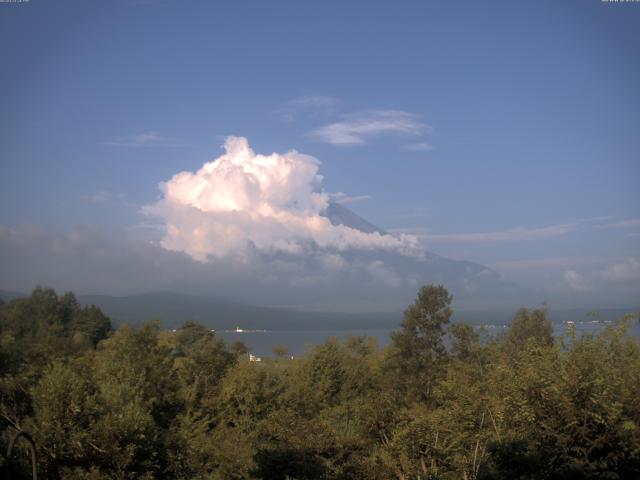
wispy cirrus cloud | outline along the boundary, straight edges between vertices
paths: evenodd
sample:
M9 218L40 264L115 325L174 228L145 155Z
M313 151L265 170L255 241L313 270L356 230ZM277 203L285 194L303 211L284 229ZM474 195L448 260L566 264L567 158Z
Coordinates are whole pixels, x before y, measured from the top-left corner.
M517 227L500 231L470 233L438 234L432 233L424 229L395 229L391 232L398 233L405 233L415 235L430 243L494 243L505 242L528 241L556 237L568 234L576 228L577 223L562 224L531 228L523 227Z
M422 142L418 143L415 143L409 144L402 146L402 150L414 152L428 151L434 149L434 147L427 143Z
M367 195L351 196L346 194L342 192L331 193L330 196L331 200L335 202L343 205L371 199L371 195Z
M105 205L113 203L122 202L127 198L124 194L110 191L108 190L102 189L92 194L83 196L82 199L90 203L101 205Z
M334 111L338 103L338 99L334 97L326 95L304 95L293 99L287 102L283 107L272 112L284 122L290 122L294 120L297 115L303 112L308 112L329 114Z
M409 112L398 110L369 110L365 111L340 115L340 120L325 125L311 132L309 136L323 142L341 146L358 145L364 144L372 137L389 134L420 135L432 131L432 127L421 121L418 115Z
M149 131L119 138L110 141L102 142L103 145L119 147L192 147L192 145L178 141L165 137L154 131Z
M640 219L629 219L600 225L598 225L598 228L607 228L618 229L631 228L640 227Z

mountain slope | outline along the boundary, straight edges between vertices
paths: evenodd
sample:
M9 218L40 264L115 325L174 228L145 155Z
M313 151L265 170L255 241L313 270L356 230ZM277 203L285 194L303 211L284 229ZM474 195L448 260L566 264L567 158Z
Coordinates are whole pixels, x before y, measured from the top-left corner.
M504 297L513 286L502 280L499 274L487 267L480 264L468 261L450 259L425 250L423 258L419 258L386 251L354 251L343 254L349 261L373 264L380 261L389 270L404 279L409 279L411 283L417 286L429 283L442 283L451 291L458 300L468 303L473 306L478 306L477 299L481 299L488 305L492 305L496 298ZM335 225L343 225L369 233L389 234L382 229L370 223L343 205L331 203L325 212L325 216Z
M367 233L379 233L382 235L388 235L389 233L364 219L343 205L333 202L331 202L325 212L325 216L330 220L333 225L342 225ZM435 269L452 269L452 273L461 274L477 273L484 271L495 273L491 271L488 267L472 262L448 259L432 252L426 251L425 256L428 263ZM380 255L377 251L375 255Z
M367 233L379 233L383 235L388 234L388 233L367 221L343 205L335 202L331 202L324 213L325 216L330 220L333 225L344 225L357 230Z

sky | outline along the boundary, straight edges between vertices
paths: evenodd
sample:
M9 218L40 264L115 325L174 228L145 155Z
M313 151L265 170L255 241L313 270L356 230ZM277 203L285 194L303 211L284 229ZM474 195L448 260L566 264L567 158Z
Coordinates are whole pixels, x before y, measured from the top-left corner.
M286 270L292 284L322 282L323 269L302 273L295 264L309 260L309 241L324 251L314 257L322 267L343 269L347 251L380 249L415 256L416 244L447 258L476 262L535 294L535 300L571 305L637 306L640 289L640 47L640 3L583 1L389 2L282 2L142 0L100 2L34 0L0 4L0 269L0 289L27 289L38 282L95 293L121 293L200 282L199 293L222 289L220 281L196 274L205 264L225 272L239 268L270 278L272 266ZM343 204L390 235L363 234L331 225L319 215L330 201ZM145 257L147 276L128 274L129 282L72 263L126 265ZM158 286L149 279L168 273L155 270L166 252L184 254L180 261L193 263L179 276ZM395 275L380 259L360 266L393 290ZM237 299L240 280L223 291ZM284 268L281 258L264 261L265 256L291 255ZM104 264L80 261L80 251ZM331 301L330 293L318 295L318 301Z

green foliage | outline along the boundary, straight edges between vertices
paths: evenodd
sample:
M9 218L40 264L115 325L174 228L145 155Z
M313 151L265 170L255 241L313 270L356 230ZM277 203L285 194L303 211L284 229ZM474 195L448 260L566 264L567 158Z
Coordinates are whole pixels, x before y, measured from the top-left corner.
M505 405L504 428L508 435L504 442L490 444L491 460L484 478L525 478L529 479L564 478L634 478L640 477L640 432L638 420L637 386L640 363L640 344L636 338L628 337L620 324L607 329L596 337L588 335L576 340L565 350L528 340L523 351L517 355L516 362L505 367L512 382L503 382L501 390Z
M453 298L442 285L430 285L420 288L416 301L405 310L401 330L391 334L392 346L390 353L389 365L393 370L393 375L398 381L397 387L406 392L409 397L419 400L428 400L436 380L442 372L447 355L443 340L445 332L444 328L449 322L452 312L450 305Z
M546 317L547 310L544 308L531 311L524 309L520 309L516 314L506 335L506 347L513 351L522 349L529 342L534 342L540 345L549 346L553 344L552 324Z
M133 328L125 325L112 333L109 320L95 307L80 307L72 293L58 297L51 289L36 288L31 297L0 305L0 449L5 449L10 435L20 429L30 432L37 443L41 478L98 480L107 479L323 479L328 480L525 479L640 478L640 342L627 332L632 319L623 319L597 335L573 336L555 342L545 310L519 310L505 335L483 340L469 324L449 324L451 297L443 286L423 286L388 347L380 350L371 338L350 337L341 342L334 338L312 348L301 358L288 359L284 348L275 349L276 358L250 363L244 344L228 346L206 327L187 321L176 331L163 331L156 322ZM28 478L28 455L23 443L14 455L17 478Z
M7 355L11 356L9 366L17 367L23 362L33 366L41 366L53 358L58 358L79 354L89 347L93 347L101 340L106 338L112 329L109 319L94 305L81 307L73 293L66 293L59 298L53 290L36 286L30 297L12 300L0 308L0 341Z

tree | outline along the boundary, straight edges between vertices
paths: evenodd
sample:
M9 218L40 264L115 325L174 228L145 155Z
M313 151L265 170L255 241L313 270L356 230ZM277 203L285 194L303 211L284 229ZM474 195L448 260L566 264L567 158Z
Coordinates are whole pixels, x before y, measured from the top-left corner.
M81 354L88 348L93 348L99 340L106 338L112 330L109 318L96 306L80 307L74 294L70 292L58 297L53 289L36 287L29 297L15 299L0 308L0 329L5 337L10 336L17 350L21 351L21 356L33 366L43 364L54 358Z
M206 327L187 321L179 331L162 331L156 322L135 329L126 325L111 333L108 318L95 307L81 307L72 293L58 297L51 289L36 288L32 296L0 306L0 450L5 450L15 431L27 431L37 441L40 475L50 479L113 480L164 478L192 479L284 480L288 478L338 480L499 479L544 480L590 478L640 478L640 340L627 332L632 318L614 324L597 335L569 336L565 343L555 342L545 310L518 311L509 330L497 339L485 341L467 324L449 324L451 297L443 286L423 286L388 347L381 350L367 337L333 338L290 361L249 362L239 357L244 348L229 347ZM12 464L17 479L29 478L26 452L17 451Z
M477 353L478 348L480 347L479 336L471 325L460 323L455 323L450 326L448 330L449 333L452 338L452 343L451 352L454 357L460 360L467 361L471 360Z
M249 349L246 345L246 344L240 341L234 341L231 347L231 350L236 357L240 357L245 355L249 353Z
M235 354L228 351L225 342L204 326L191 322L185 322L179 331L173 353L175 357L174 365L181 388L179 394L187 411L197 412L203 405L212 400L223 377L237 359Z
M394 374L400 382L400 387L412 398L419 400L426 400L430 397L432 389L437 378L442 372L447 356L446 349L443 342L444 326L449 323L452 312L450 306L452 297L443 285L428 285L421 288L414 303L405 310L401 330L391 334L392 343L390 363Z
M91 305L76 309L71 319L71 330L83 336L89 342L91 346L95 346L101 340L106 339L112 330L110 320L96 305Z
M79 371L57 360L45 370L44 374L32 392L34 403L33 429L36 445L42 450L40 472L45 478L55 478L61 476L64 469L95 460L98 452L95 448L91 431L99 411L99 406L96 402L95 388Z
M553 345L553 329L551 323L547 318L547 308L536 309L532 311L523 308L517 312L506 335L505 339L507 348L513 351L521 350L529 340L541 346L549 346Z

